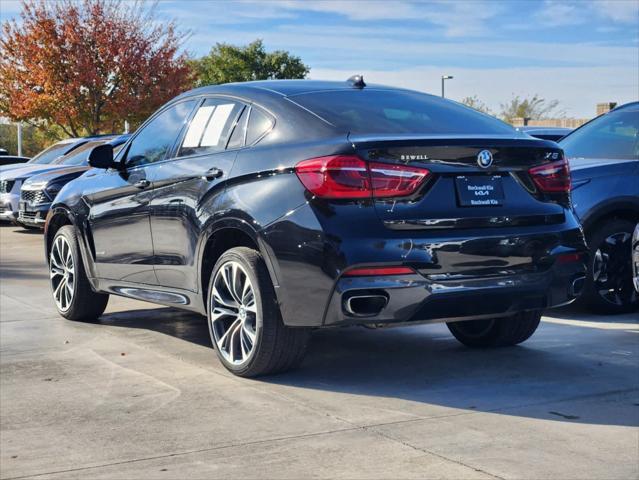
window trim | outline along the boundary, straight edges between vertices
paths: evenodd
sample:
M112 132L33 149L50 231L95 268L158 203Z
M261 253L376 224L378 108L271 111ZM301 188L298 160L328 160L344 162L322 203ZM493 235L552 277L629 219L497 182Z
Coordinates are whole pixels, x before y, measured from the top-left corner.
M276 121L275 117L267 111L258 106L252 104L247 121L247 127L245 131L244 141L245 147L252 147L261 141L265 137L274 129ZM258 137L251 144L247 144L246 141L248 133L248 127L250 120L250 114L251 116L254 108L255 108L263 113L266 117L270 119L271 123L270 127L268 128Z
M244 104L244 108L240 112L236 119L235 118L234 124L230 131L225 147L224 151L235 151L246 147L246 135L247 129L245 128L243 137L241 143L240 147L229 148L229 144L232 137L235 131L239 124L239 121L242 115L245 111L247 112L246 119L244 122L248 127L248 119L250 115L251 109L251 104Z
M176 160L191 159L251 148L257 144L273 130L277 123L276 116L271 113L268 109L256 104L252 101L235 95L203 93L198 95L189 96L166 105L146 120L126 142L116 157L121 157L119 161L124 163L124 170L128 172L147 167L162 164ZM177 156L182 140L191 121L197 110L206 100L211 98L228 99L245 106L240 111L234 121L236 122L243 111L248 108L249 110L247 118L247 128L245 132L242 147L221 150L216 152L211 152L185 156ZM189 114L173 146L163 160L144 165L132 166L127 166L127 157L131 144L146 126L158 116L166 110L176 104L194 100L197 102ZM250 145L246 144L246 140L248 132L248 121L252 108L257 108L267 115L271 120L271 126L259 137ZM227 140L227 144L232 134L231 130Z

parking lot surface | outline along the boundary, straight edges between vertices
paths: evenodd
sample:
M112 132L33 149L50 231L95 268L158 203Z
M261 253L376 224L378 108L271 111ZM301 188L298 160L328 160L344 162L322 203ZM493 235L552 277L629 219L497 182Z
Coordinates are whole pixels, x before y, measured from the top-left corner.
M487 351L470 350L460 345L443 325L375 330L356 328L316 331L303 367L292 373L254 380L237 379L225 371L214 356L204 317L113 296L106 313L97 324L72 323L57 316L50 296L40 234L5 225L0 227L0 478L234 478L486 478L639 479L639 322L636 314L611 317L594 316L572 308L550 312L533 338L519 347Z

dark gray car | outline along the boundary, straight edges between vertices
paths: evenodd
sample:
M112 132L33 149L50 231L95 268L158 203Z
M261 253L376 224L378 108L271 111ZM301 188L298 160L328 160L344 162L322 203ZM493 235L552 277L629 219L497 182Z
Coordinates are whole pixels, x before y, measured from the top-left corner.
M581 301L595 311L609 313L620 313L635 310L639 307L639 295L633 287L632 277L631 240L635 226L639 221L639 102L633 102L617 108L595 119L576 130L559 142L570 162L572 177L572 195L574 207L582 223L591 252L586 281Z
M99 145L109 143L117 151L131 135L121 135L119 136L108 136L102 137L97 140L89 141L70 152L58 160L56 165L60 167L49 171L32 176L25 180L21 186L18 217L18 223L26 227L32 227L43 228L47 214L53 200L64 185L83 174L90 169L88 162L88 156L92 149Z

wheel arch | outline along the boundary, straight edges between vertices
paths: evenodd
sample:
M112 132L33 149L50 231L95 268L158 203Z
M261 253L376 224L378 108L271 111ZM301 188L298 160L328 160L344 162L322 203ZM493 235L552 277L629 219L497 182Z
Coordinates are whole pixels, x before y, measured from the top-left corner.
M217 222L206 229L201 241L198 258L198 286L200 290L204 308L206 312L208 290L208 286L213 267L221 255L230 248L244 246L258 251L264 260L272 282L278 294L278 283L274 265L267 245L258 232L248 224L245 220L233 218L227 218Z
M68 225L73 226L76 230L79 249L87 277L93 288L96 289L95 279L97 276L94 261L92 238L82 223L82 216L78 217L67 205L59 204L52 207L47 216L44 230L45 258L47 262L49 257L51 244L58 230L62 227Z
M52 242L57 232L62 226L69 225L75 226L75 219L71 212L66 208L62 206L56 206L51 209L47 217L44 230L45 258L48 259Z
M596 226L601 224L605 221L615 218L627 220L632 222L639 223L639 198L627 196L619 198L611 199L601 203L587 213L582 220L582 225L584 230L587 234L593 230Z

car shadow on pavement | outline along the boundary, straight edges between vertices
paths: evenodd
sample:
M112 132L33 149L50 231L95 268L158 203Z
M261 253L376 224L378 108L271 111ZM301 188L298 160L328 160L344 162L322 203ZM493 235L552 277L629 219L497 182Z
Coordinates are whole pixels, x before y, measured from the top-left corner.
M297 371L255 379L271 388L294 387L310 396L312 390L361 396L363 402L371 403L370 397L393 398L424 405L538 418L549 420L612 425L639 426L639 366L637 362L639 336L636 332L600 330L569 325L543 323L536 335L524 345L492 350L476 350L463 347L450 335L445 325L435 325L371 330L358 327L315 331L305 360ZM207 347L211 346L206 319L201 316L169 308L107 314L101 318L101 323L114 326L149 329ZM594 398L598 399L594 406L587 404ZM608 404L608 408L600 409L601 402Z
M14 260L5 256L0 253L0 281L17 280L41 280L46 277L47 270L44 253L42 251L42 255L32 260L27 261L23 260Z
M28 229L22 227L5 221L1 221L0 224L0 229L8 233L14 233L34 235L43 235L43 229L36 228Z
M98 323L118 327L147 329L171 336L202 346L210 347L211 343L205 317L190 312L172 308L153 308L147 309L108 313L101 316Z

